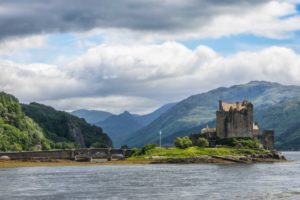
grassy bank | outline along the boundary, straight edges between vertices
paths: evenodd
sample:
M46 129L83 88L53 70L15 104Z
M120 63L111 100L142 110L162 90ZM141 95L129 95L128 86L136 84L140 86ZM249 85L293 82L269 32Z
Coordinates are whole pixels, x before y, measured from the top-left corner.
M145 151L142 155L138 153L138 152L129 158L127 159L130 160L147 159L155 157L170 158L184 158L200 156L237 156L252 155L256 154L257 155L266 154L270 152L268 150L264 150L245 148L233 148L229 147L215 148L202 148L194 146L185 149L173 148L162 148L156 147L152 149Z

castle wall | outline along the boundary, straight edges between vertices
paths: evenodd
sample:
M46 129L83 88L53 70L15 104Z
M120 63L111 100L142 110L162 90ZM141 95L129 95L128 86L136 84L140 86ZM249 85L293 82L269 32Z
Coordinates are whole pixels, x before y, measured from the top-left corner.
M267 149L271 150L275 148L274 145L275 141L275 137L274 132L273 130L264 130L262 135L261 137L261 141L263 145L264 148Z
M220 106L219 111L216 112L217 122L217 133L218 137L222 138L241 137L252 137L253 129L253 105L250 103L242 104L236 103L237 107L232 109L231 108L228 110L224 110L222 106L222 102L220 102ZM240 106L246 107L242 109L239 109L239 105Z

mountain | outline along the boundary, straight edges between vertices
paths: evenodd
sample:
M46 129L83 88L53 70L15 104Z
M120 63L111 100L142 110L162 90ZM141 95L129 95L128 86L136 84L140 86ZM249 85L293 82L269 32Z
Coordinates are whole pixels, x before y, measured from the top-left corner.
M78 110L71 112L71 114L81 118L84 118L88 123L93 124L98 123L96 122L102 121L113 115L114 114L107 112L103 111L89 110L82 109Z
M96 125L102 127L105 132L107 132L112 139L116 147L123 145L126 140L131 137L131 134L145 126L146 126L161 115L162 114L172 108L175 104L176 103L171 103L165 105L150 113L145 115L142 115L132 114L127 111L119 115L113 115L103 121L97 122Z
M18 99L11 95L7 94L3 92L0 92L0 151L10 151L33 150L38 150L41 148L46 150L50 148L49 141L45 138L42 128L30 118L24 114L20 105Z
M144 115L135 115L136 120L141 124L144 126L146 126L150 123L156 119L161 115L166 112L173 107L176 103L171 103L164 105L156 110L148 114Z
M96 125L102 127L104 131L108 133L110 137L113 141L116 147L122 145L123 136L129 133L134 132L144 126L137 121L135 116L131 114L127 111L126 111L119 115L114 115L101 122L96 123Z
M228 88L224 87L219 88L187 98L178 103L169 110L145 127L132 134L130 138L124 142L130 146L134 146L139 147L147 143L158 143L158 138L157 136L160 129L163 133L163 138L174 138L173 135L179 132L183 132L210 122L215 119L215 112L218 107L218 101L221 100L232 102L240 101L247 99L252 102L257 110L264 108L267 108L289 99L300 96L300 86L288 86L270 82L260 81L252 81L246 84L236 85Z
M36 103L31 103L28 105L22 105L23 110L27 116L31 117L34 121L38 123L40 127L44 130L46 137L55 143L69 143L74 144L79 147L108 147L112 146L112 142L108 136L104 134L101 128L88 124L85 120L72 115L66 112L58 111L51 107Z
M300 97L295 98L283 101L277 104L267 108L258 110L255 112L255 116L256 120L260 122L261 129L274 129L276 136L276 148L283 150L300 150Z

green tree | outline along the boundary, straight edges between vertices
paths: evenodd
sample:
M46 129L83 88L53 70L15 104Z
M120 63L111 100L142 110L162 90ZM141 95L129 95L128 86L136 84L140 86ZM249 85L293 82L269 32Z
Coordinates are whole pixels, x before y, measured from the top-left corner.
M174 145L178 148L184 149L189 147L192 146L192 142L189 137L185 136L186 137L177 137L174 142Z
M209 145L209 141L205 138L198 138L197 142L197 146L202 147L208 147Z

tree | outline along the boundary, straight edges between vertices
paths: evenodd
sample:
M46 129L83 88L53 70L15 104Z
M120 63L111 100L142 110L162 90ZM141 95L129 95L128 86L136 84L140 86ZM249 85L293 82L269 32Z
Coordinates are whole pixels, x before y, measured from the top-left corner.
M189 147L192 146L192 142L189 137L185 136L186 137L177 137L174 142L174 145L178 148L184 149Z
M205 138L199 138L197 141L197 146L202 147L208 147L209 145L209 141Z

